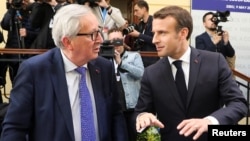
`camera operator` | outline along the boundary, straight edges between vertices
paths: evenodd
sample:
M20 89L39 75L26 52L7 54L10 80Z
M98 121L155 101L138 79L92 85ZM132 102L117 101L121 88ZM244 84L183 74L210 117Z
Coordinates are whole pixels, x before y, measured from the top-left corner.
M51 31L53 24L53 17L55 13L55 7L57 4L56 0L36 0L35 4L33 7L30 18L31 24L33 28L39 28L40 30L39 35L38 33L37 37L33 43L32 42L31 48L38 49L36 48L41 48L50 49L55 47L54 40L53 42Z
M196 36L195 41L195 46L199 49L206 50L214 52L219 52L224 55L224 56L227 60L227 61L231 59L235 59L235 51L231 45L229 39L229 34L227 31L223 31L220 26L219 31L218 28L218 23L221 22L216 20L218 20L215 13L211 12L208 12L204 14L203 19L203 24L206 30L205 32L200 35ZM230 64L228 65L232 68L234 68L234 62L232 66Z
M114 47L114 53L113 58L114 66L116 74L118 90L119 91L120 101L122 103L122 107L124 115L126 120L127 128L129 135L129 141L135 141L136 139L136 135L135 126L133 120L133 114L135 105L136 105L139 94L140 85L140 81L144 71L144 68L142 60L140 55L138 52L126 51L124 47L124 40L123 35L121 30L117 28L113 28L115 29L110 29L108 32L108 39L110 40Z
M138 48L141 51L156 51L156 47L155 46L152 42L153 37L152 28L152 22L153 18L152 15L149 15L149 7L147 2L143 0L139 0L139 1L135 3L134 8L134 15L141 19L141 20L138 25L134 29L132 32L128 33L129 36L136 37L135 45L133 46L137 46L134 48ZM159 57L142 57L143 62L145 67L146 67L154 63L159 60Z
M113 28L119 28L124 27L126 23L125 20L122 15L120 9L110 5L110 0L77 0L79 4L86 4L90 6L92 10L92 11L96 16L98 20L101 27L103 27L102 31L102 35L105 41L106 40L108 39L107 36L108 30L109 30Z
M3 18L1 22L1 26L4 30L8 31L7 38L7 40L5 48L29 48L31 44L35 38L38 32L38 31L32 28L31 27L29 20L30 12L30 4L31 6L30 0L8 0L7 3L7 7L8 9ZM0 63L3 63L3 67L0 68L1 70L1 76L4 80L4 84L7 82L5 81L7 68L9 68L11 82L13 82L14 78L16 75L19 66L20 60L21 59L25 58L27 57L19 54L4 54L2 58L11 59L13 60L5 62L1 61Z

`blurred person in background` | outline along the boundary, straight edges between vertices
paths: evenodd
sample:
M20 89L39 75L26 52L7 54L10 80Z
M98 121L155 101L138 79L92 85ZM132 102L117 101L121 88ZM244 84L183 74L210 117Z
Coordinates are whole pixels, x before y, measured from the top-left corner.
M20 49L25 48L30 48L32 43L39 32L36 29L31 27L31 24L29 20L32 7L32 5L29 0L8 0L7 3L7 11L4 16L1 22L1 27L8 32L7 37L6 45L5 48L16 48ZM15 77L21 60L27 58L27 56L26 55L14 54L5 54L1 57L3 58L10 59L15 59L12 61L5 62L1 61L3 67L0 68L0 73L1 71L0 77L2 77L4 85L6 82L6 73L7 69L9 69L10 79L13 84L13 82Z
M137 52L126 51L124 45L124 38L121 30L117 28L113 28L108 31L108 38L114 46L114 54L113 61L117 80L119 96L120 96L120 101L122 104L123 112L126 119L128 135L129 135L129 141L135 141L137 133L136 135L135 127L133 119L134 108L137 102L138 96L139 96L140 82L141 79L144 71L144 68L142 60L140 54Z
M215 13L211 12L208 12L204 14L202 19L204 27L205 27L205 32L195 37L195 47L198 49L200 49L214 52L218 52L222 54L227 60L230 68L233 69L235 68L235 51L231 44L229 40L229 32L224 30L220 32L217 31L218 27L218 23L215 22L217 21L213 21Z
M147 2L143 0L140 0L136 2L134 6L134 15L138 17L140 21L138 25L132 30L133 31L127 34L131 36L137 38L135 42L134 48L136 48L136 50L143 51L145 51L156 52L156 48L154 44L152 42L153 37L152 26L152 22L153 18L152 15L149 15L149 7ZM143 63L144 63L144 67L146 67L154 63L159 60L159 57L142 57Z
M113 28L121 28L125 26L126 22L121 13L120 9L119 9L110 5L110 0L78 0L78 3L81 4L86 4L90 6L93 12L96 16L102 29L102 35L105 41L106 40L108 39L107 35L108 31L109 30Z
M124 32L126 29L127 28L132 25L129 19L128 18L124 18L126 22L125 26L121 28L124 38L124 42L126 46L126 49L132 51L136 51L138 50L134 50L134 42L136 39L136 38L130 35L126 34L124 34Z
M56 0L57 3L55 7L54 8L55 12L61 8L61 7L72 3L72 1L66 0Z
M50 49L55 47L55 45L53 41L51 31L53 24L53 17L55 13L55 7L57 4L56 0L36 0L36 1L32 9L31 15L30 17L31 25L33 28L37 28L39 29L39 33L34 41L31 46L31 48L36 49Z

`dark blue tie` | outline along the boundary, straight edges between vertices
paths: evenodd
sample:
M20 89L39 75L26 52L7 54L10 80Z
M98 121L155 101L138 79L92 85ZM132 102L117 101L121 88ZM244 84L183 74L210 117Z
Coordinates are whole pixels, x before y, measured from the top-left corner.
M96 139L94 122L93 111L91 99L91 97L86 84L86 68L82 67L80 67L76 69L77 72L81 74L81 78L79 86L79 91L81 108L81 131L82 141L95 141Z
M185 105L186 105L187 97L187 90L185 80L184 73L182 67L182 61L180 60L176 60L178 61L174 61L173 63L177 69L175 80L176 85L179 93L181 97L184 104Z

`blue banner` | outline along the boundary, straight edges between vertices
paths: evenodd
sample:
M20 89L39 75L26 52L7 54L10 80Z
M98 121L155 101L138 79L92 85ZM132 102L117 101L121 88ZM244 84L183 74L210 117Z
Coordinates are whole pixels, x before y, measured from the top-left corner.
M250 0L192 0L192 9L195 10L200 10L219 11L224 11L228 10L232 12L239 12L250 13Z

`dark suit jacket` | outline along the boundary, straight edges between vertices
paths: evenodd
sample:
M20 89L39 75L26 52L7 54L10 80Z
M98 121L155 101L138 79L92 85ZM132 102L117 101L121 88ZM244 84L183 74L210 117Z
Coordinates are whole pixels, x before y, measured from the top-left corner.
M187 104L183 105L181 98L178 94L171 68L168 58L163 58L154 64L146 68L141 83L141 88L138 102L135 109L136 115L142 112L149 112L156 113L158 118L166 126L160 132L162 136L162 141L191 141L193 135L186 139L178 134L177 126L182 120L190 118L203 118L210 115L216 118L220 124L235 124L244 117L247 112L246 100L243 96L232 76L231 70L229 68L224 57L220 54L206 51L198 50L191 47L190 70L188 88ZM198 141L207 141L206 133ZM225 108L221 108L224 103L227 107Z
M32 10L30 17L31 24L33 28L39 29L39 33L34 41L31 46L31 48L37 49L42 48L48 49L53 48L55 47L54 40L53 42L52 36L50 24L51 24L51 20L53 17L55 13L51 5L45 2L41 3L34 2Z
M208 33L206 32L203 33L195 38L195 46L198 50L199 49L215 52L219 52L222 53L224 57L233 57L235 53L235 51L231 45L229 41L227 45L224 45L224 41L222 40L216 45L213 43Z
M60 49L55 48L43 54L35 56L23 62L20 66L10 98L10 105L3 124L2 141L24 141L27 133L29 137L29 141L75 141L73 129L72 114L66 80L63 61L60 53ZM99 131L100 141L124 141L127 139L124 118L121 111L121 106L118 102L114 69L111 62L100 57L88 63L88 68L90 72L94 94L96 106Z

